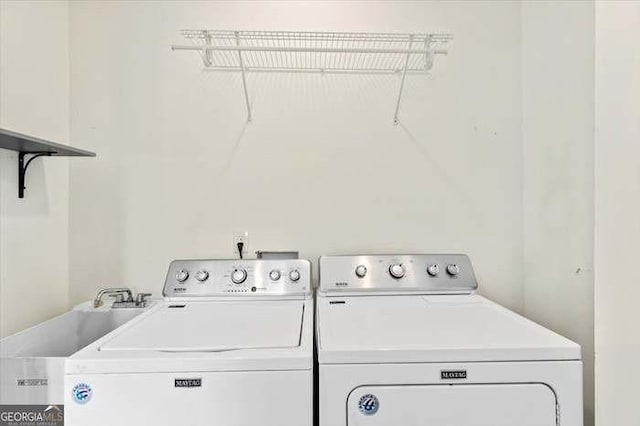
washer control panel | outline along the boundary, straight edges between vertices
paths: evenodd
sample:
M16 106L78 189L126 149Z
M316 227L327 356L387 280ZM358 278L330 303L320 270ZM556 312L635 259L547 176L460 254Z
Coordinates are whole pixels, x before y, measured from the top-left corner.
M470 260L465 254L420 254L416 255L376 255L346 256L324 256L320 258L320 292L402 292L449 294L460 294L471 293L477 289L477 283Z
M230 295L235 296L296 295L306 295L311 293L311 274L309 261L298 259L266 260L257 259L253 260L176 260L171 263L165 281L163 292L164 297L198 297Z

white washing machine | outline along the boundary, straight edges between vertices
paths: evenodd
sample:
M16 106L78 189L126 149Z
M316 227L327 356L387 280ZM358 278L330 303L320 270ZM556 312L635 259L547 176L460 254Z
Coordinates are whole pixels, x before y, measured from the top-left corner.
M65 424L72 426L218 425L231 426L311 426L313 418L313 301L310 283L310 263L305 260L179 260L171 263L164 286L164 301L140 316L67 359L65 381Z
M321 426L422 426L426 425L461 426L582 426L582 372L581 351L578 345L476 294L477 285L471 263L465 255L369 255L363 256L328 256L320 258L320 286L317 302L316 330L319 368L319 418Z

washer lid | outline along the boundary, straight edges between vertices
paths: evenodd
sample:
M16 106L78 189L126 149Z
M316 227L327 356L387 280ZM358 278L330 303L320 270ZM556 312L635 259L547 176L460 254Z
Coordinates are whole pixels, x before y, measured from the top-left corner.
M100 346L99 351L152 351L175 352L221 352L246 349L291 348L300 346L304 304L300 301L204 301L200 302L168 303L133 326L116 335Z
M319 359L321 363L394 363L417 362L529 361L546 360L578 360L581 356L580 347L575 343L496 304L476 295L460 296L384 296L322 297L318 298Z

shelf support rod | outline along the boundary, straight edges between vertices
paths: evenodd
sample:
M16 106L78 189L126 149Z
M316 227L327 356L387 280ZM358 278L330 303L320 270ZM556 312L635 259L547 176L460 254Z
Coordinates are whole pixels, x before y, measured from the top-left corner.
M242 55L242 51L238 48L239 63L241 71L243 87L247 110L247 123L252 121L251 109L249 100L248 91L246 80L246 74ZM240 48L240 43L239 32L235 32L236 45Z
M28 167L33 160L39 157L46 156L50 156L56 152L19 152L18 161L18 195L20 199L24 199L24 190L26 189L25 182L25 177ZM31 157L25 162L25 155L31 155Z
M411 53L407 53L401 79L400 87L394 115L394 125L400 124L399 123L398 115L406 77ZM411 34L409 40L408 50L410 51L412 46L414 36L415 35Z

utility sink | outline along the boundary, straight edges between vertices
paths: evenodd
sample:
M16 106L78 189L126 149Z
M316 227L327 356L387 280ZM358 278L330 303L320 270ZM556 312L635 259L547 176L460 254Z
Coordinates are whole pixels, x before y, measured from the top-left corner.
M64 404L63 388L65 363L66 358L129 321L148 309L154 303L149 303L143 308L93 308L91 302L86 302L59 316L18 333L0 340L0 404L34 404L41 405Z

